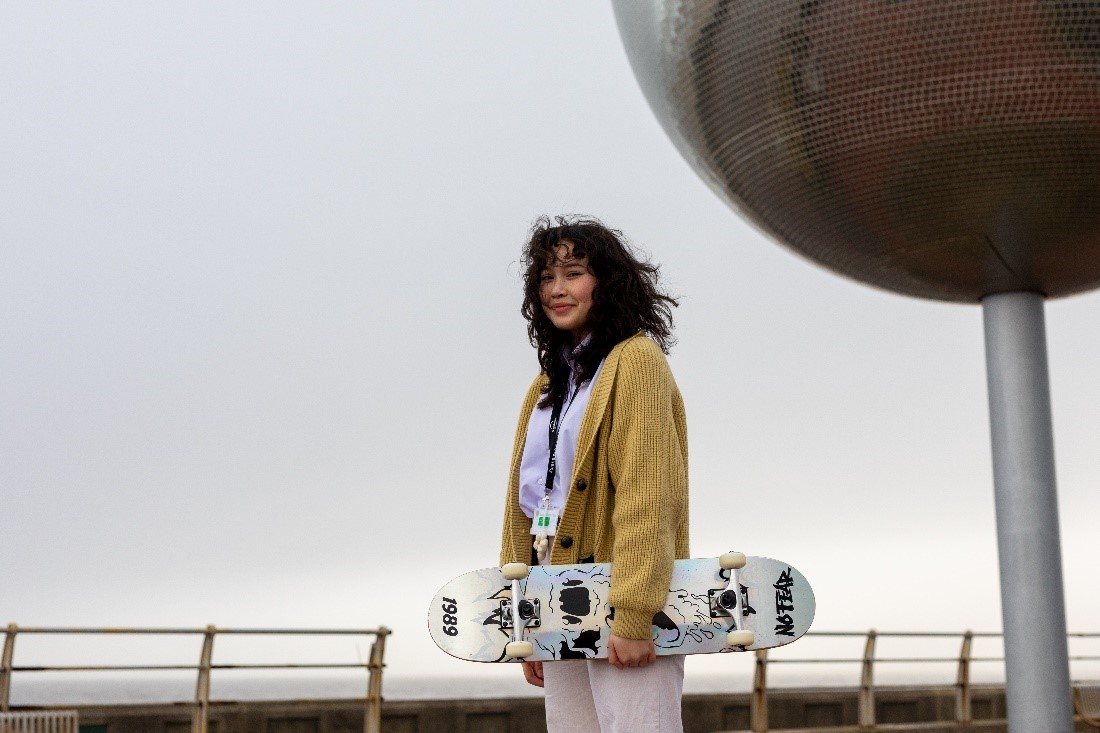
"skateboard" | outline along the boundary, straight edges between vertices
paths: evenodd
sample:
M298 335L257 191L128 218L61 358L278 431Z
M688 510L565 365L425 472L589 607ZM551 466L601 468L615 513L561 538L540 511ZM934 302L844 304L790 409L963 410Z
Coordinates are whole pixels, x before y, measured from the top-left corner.
M611 582L611 563L541 566L512 563L502 567L484 568L456 577L437 592L428 611L428 626L434 642L445 652L459 659L483 662L547 661L565 659L606 658L614 611L607 603ZM809 629L815 613L815 600L811 587L800 572L782 561L730 552L719 557L677 560L674 564L666 606L653 618L653 633L657 655L695 654L753 650L777 647L793 642Z

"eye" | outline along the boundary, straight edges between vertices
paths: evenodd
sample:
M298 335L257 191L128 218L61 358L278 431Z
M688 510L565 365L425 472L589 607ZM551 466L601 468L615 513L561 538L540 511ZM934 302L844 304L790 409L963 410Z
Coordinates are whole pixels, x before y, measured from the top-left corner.
M540 275L540 282L548 282L553 279L551 274L545 272Z

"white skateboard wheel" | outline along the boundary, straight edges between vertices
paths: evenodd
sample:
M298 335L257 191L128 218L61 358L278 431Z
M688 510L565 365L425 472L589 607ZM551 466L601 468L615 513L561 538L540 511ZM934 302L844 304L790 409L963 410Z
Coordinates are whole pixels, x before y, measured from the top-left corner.
M505 579L510 580L514 580L526 578L528 574L528 566L523 563L516 562L506 564L500 568Z
M745 566L747 562L746 556L740 552L727 552L719 557L720 567L723 569L739 569Z
M729 648L737 646L746 647L751 646L755 640L755 636L753 632L744 630L740 631L734 630L727 633L726 644Z
M532 655L534 651L532 642L526 641L514 641L508 643L505 648L506 655L513 658L523 659Z

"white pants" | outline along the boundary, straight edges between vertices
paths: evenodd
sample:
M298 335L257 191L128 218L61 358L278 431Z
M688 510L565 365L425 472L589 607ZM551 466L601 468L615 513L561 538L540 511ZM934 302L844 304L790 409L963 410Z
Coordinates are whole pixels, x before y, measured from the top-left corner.
M545 662L543 666L547 727L548 733L682 733L681 704L685 656L660 656L652 666L618 669L605 660Z

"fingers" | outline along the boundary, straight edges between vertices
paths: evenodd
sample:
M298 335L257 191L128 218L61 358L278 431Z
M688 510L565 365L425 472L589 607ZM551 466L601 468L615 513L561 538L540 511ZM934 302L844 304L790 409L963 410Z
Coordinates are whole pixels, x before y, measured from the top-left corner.
M521 664L525 680L530 684L537 687L544 687L543 666L543 662L522 662Z
M624 668L624 663L620 660L617 649L617 645L615 641L617 637L613 635L609 638L608 647L608 662L613 666L620 670Z
M620 657L621 664L617 666L621 669L624 667L637 668L645 667L655 663L656 659L656 654L624 659Z
M632 640L613 635L609 638L608 647L608 661L619 670L628 667L644 667L654 663L656 659L656 650L652 640Z

